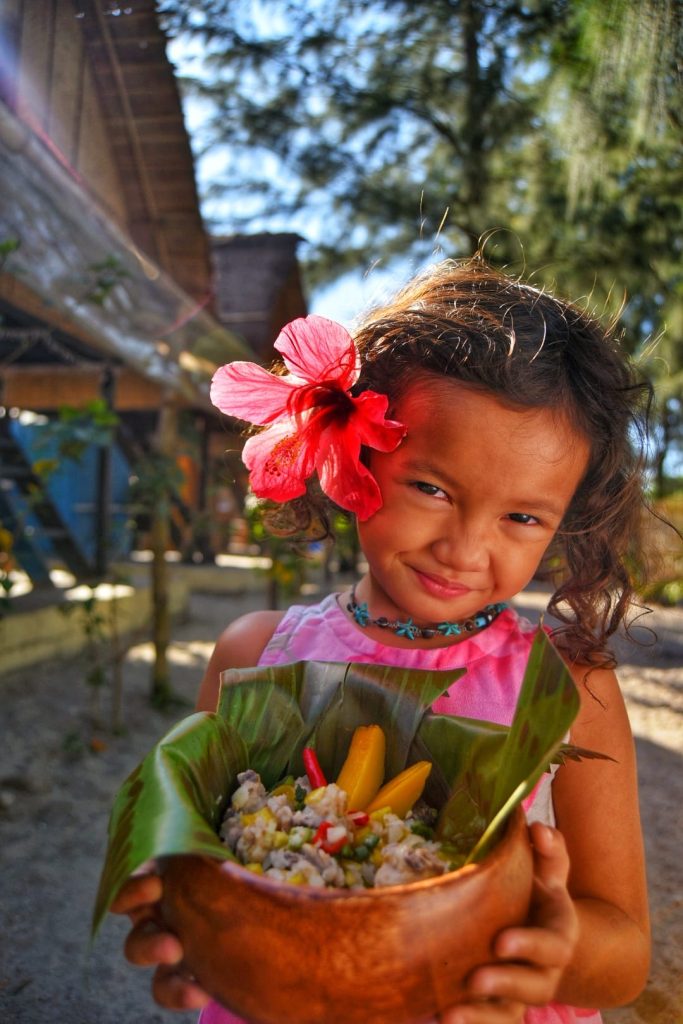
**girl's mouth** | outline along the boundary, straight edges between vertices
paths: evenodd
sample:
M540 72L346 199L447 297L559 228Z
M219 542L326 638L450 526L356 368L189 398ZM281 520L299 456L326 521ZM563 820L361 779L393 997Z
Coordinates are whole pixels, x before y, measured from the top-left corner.
M414 569L414 573L423 589L433 596L446 599L450 599L467 596L471 592L471 588L459 582L450 580Z

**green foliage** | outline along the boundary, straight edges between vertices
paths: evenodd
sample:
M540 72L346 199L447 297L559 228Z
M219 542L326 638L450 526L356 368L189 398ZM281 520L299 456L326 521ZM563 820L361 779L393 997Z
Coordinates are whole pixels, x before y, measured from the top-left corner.
M518 173L520 140L535 134L532 75L545 32L561 17L557 4L546 0L525 8L508 0L460 5L434 0L384 2L351 0L265 0L259 18L248 0L187 5L167 0L159 6L172 34L188 33L202 40L202 66L195 78L182 80L185 89L213 110L197 140L199 149L220 145L226 159L224 175L214 175L206 209L212 209L212 198L238 194L240 209L292 219L303 210L302 224L324 216L324 232L314 241L314 277L331 277L345 268L368 265L378 254L429 256L446 210L448 214L440 239L462 253L472 251L481 235L494 225L508 224L507 194L525 188ZM507 182L502 182L492 156L498 154L507 160ZM256 158L245 174L245 155Z
M49 421L42 429L40 447L55 445L57 456L36 461L32 467L36 474L44 480L57 468L61 459L71 459L77 462L81 460L88 448L92 445L107 446L111 444L119 421L117 414L112 410L104 399L97 398L79 407L65 405L60 407L56 419Z
M20 240L12 237L0 240L0 270L2 270L7 260L20 249Z
M644 589L641 595L646 602L654 602L664 606L674 607L683 604L683 578L679 573L674 577L669 579L661 580Z
M220 842L216 834L217 818L227 800L226 782L246 767L246 755L238 737L214 715L199 713L184 720L162 739L155 749L130 775L117 795L110 820L110 842L95 906L93 929L97 928L111 901L133 869L154 857L162 850L167 854L184 852L190 848L195 852L224 859L228 859L229 851ZM179 785L167 784L172 779L179 780Z
M102 698L107 687L111 690L113 708L110 725L112 732L119 731L122 724L118 721L116 667L118 640L116 621L116 596L107 602L98 599L96 588L90 586L83 597L60 605L59 610L66 617L75 617L85 641L85 670L84 679L89 691L90 719L92 725L98 728L102 726Z
M630 568L637 583L637 593L645 604L656 603L667 606L675 606L683 603L683 491L679 489L654 503L655 519L650 521L650 529L646 537L645 552L633 560Z
M270 533L263 522L261 504L249 498L245 503L244 514L248 529L249 542L257 545L271 561L270 569L264 570L269 580L271 588L271 601L273 608L278 606L280 596L290 598L298 594L305 580L307 560L307 544L288 537L280 537Z
M118 256L112 255L100 261L90 264L86 269L85 300L99 306L103 306L109 296L116 286L126 280L130 275Z
M158 453L151 453L138 460L134 468L134 474L131 479L130 501L136 512L150 515L161 510L168 514L170 510L172 495L178 492L183 482L183 472L173 457Z

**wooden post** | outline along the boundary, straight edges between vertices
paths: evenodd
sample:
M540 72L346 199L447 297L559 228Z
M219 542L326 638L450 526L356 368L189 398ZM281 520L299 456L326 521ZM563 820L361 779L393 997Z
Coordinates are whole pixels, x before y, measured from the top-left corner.
M171 697L170 676L167 655L171 632L169 597L169 575L166 554L169 546L170 528L170 487L164 498L156 502L151 517L151 544L153 555L151 567L152 613L152 632L155 654L152 676L151 699L154 704L164 706ZM154 447L157 453L170 463L177 452L178 412L171 394L167 393L163 396L159 413Z
M112 453L113 437L105 444L99 445L97 457L96 527L95 573L100 579L108 575L112 518ZM110 411L113 409L114 399L115 377L110 366L105 366L101 377L100 393Z
M209 474L209 441L211 426L209 415L202 414L201 419L199 466L198 501L196 511L200 525L195 541L195 550L199 552L203 561L212 561L215 555L211 542L209 526L207 521Z

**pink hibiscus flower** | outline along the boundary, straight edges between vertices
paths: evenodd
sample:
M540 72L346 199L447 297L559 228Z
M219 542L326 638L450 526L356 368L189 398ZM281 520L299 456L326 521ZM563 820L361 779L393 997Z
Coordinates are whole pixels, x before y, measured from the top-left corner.
M383 503L376 480L360 460L361 445L385 452L394 450L406 432L402 424L385 419L388 397L367 389L355 398L348 393L360 375L360 357L351 336L341 325L322 317L313 315L286 324L275 343L288 371L284 376L273 375L255 363L236 361L218 369L211 384L211 401L224 413L267 428L246 440L242 457L250 473L251 487L257 496L283 503L305 493L307 479L316 471L323 491L339 506L355 513L361 520L368 519Z

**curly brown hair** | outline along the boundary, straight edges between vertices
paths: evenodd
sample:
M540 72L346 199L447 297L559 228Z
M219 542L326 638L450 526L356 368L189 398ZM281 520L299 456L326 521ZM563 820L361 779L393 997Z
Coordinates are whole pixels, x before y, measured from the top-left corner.
M584 310L495 270L479 257L463 261L444 261L416 277L388 305L370 312L355 334L363 370L355 391L371 388L387 395L393 405L421 373L449 376L464 385L492 393L513 408L555 407L590 441L589 465L568 509L545 563L556 587L548 609L563 624L554 631L564 652L573 660L604 666L615 664L606 642L623 621L635 595L628 562L639 548L643 519L645 454L652 386L638 376L612 329Z
M627 614L636 599L629 565L638 563L646 504L644 493L648 424L654 389L640 376L619 342L615 329L584 309L494 269L478 255L466 260L446 260L419 274L388 303L369 312L354 333L363 366L354 394L369 388L389 396L390 412L404 392L422 376L445 375L465 386L491 392L513 409L554 407L590 441L590 462L540 570L556 587L547 608L562 623L553 633L567 658L598 667L615 665L607 642L623 622L628 632ZM309 481L306 494L285 505L262 504L267 527L282 536L304 532L322 538L329 531L331 504L314 481Z

